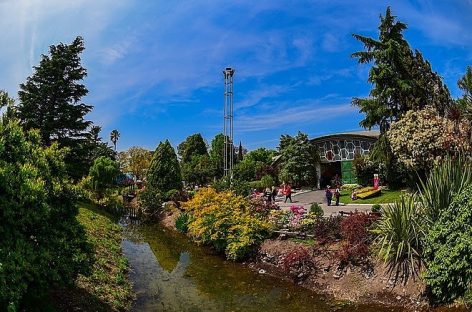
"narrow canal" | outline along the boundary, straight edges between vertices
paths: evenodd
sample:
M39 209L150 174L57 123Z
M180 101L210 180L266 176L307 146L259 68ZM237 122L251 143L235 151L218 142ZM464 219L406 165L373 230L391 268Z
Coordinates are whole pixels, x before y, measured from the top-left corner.
M398 311L403 310L378 306L348 305L337 302L285 281L255 272L241 264L226 261L218 255L212 254L209 249L196 246L181 234L158 225L126 225L125 230L125 239L122 244L124 252L129 261L131 269L130 277L137 297L132 311L248 311L269 312L284 311L360 311L365 312Z

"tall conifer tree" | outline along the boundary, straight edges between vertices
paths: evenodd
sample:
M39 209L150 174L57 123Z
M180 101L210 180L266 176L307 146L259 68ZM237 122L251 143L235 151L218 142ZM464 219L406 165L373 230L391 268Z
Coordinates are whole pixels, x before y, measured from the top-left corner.
M81 54L84 50L84 43L82 37L78 37L70 44L61 44L50 46L49 55L42 55L39 65L34 67L34 73L28 78L26 82L20 85L19 98L19 104L17 108L17 115L23 127L27 130L35 128L40 130L41 140L44 146L49 146L54 142L58 142L60 147L67 147L69 152L65 160L68 167L68 172L72 177L77 178L87 173L88 169L93 161L90 157L90 152L87 145L90 129L92 122L85 120L85 115L92 110L92 106L83 103L82 98L87 95L88 91L86 87L82 82L87 75L86 70L81 64Z

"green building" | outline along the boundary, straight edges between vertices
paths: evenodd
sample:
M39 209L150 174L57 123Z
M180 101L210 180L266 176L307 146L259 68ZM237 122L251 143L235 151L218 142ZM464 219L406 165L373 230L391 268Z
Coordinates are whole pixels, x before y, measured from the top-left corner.
M321 161L318 165L317 171L319 179L319 188L323 188L327 185L332 185L334 181L338 180L345 184L358 183L353 166L353 161L356 154L363 155L367 155L371 150L373 145L377 140L379 136L379 131L359 131L357 132L352 132L327 135L315 138L310 141L318 147Z

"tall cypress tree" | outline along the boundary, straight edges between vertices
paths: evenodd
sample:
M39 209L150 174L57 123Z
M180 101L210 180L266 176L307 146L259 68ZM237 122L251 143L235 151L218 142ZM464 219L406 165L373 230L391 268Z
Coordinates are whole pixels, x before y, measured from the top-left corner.
M86 173L92 161L86 148L89 129L92 123L84 119L85 115L92 110L92 106L84 104L80 101L88 92L87 88L81 82L87 75L86 70L81 64L81 54L84 49L84 43L82 37L78 37L70 44L61 44L50 46L49 55L42 55L39 65L34 67L34 73L28 78L26 82L20 85L19 98L20 102L17 108L17 115L23 127L27 130L35 128L40 130L41 140L44 146L49 146L54 142L58 142L60 147L66 147L70 150L65 160L68 167L68 172L72 177L77 178Z
M169 141L167 140L159 144L154 153L147 175L147 184L146 188L152 191L159 191L164 194L170 190L174 189L178 190L182 190L182 179L180 167L176 154Z
M398 119L407 111L413 109L421 109L428 105L435 107L441 115L445 114L452 101L449 91L438 74L432 71L430 64L423 57L419 51L413 52L403 36L403 31L407 29L407 25L397 20L391 13L390 7L388 7L385 16L380 16L379 38L375 39L355 34L352 36L364 44L365 51L356 52L351 55L357 58L359 63L374 63L369 72L368 81L374 85L368 98L354 98L352 102L359 107L361 112L365 113L365 119L360 122L361 126L368 128L378 125L382 133L388 130L390 123Z

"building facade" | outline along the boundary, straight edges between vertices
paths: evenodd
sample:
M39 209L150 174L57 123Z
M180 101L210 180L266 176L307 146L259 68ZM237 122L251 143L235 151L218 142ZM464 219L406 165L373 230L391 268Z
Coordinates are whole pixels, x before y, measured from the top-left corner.
M311 140L318 148L320 155L320 162L317 166L317 171L319 179L318 187L321 188L341 182L347 184L357 183L353 162L356 154L361 155L367 155L371 150L373 145L377 140L379 136L379 131L361 131L357 132L341 133L318 137Z

